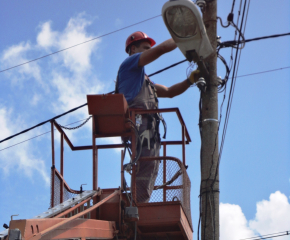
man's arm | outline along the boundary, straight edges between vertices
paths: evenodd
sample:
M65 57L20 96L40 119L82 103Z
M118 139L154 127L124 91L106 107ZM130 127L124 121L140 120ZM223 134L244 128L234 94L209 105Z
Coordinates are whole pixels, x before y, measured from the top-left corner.
M139 59L138 66L144 66L150 63L158 58L162 55L175 49L177 46L174 41L173 39L169 39L158 45L157 46L145 51L141 54Z
M160 97L172 98L183 93L184 92L193 84L197 82L200 77L200 72L197 68L196 70L192 71L189 77L189 78L170 87L169 88L165 86L159 84L155 84L155 87L157 91L157 96Z
M157 91L157 96L159 97L168 98L172 98L183 93L184 92L190 87L188 80L187 79L179 83L175 84L172 86L168 88L168 87L158 84L156 84L154 85Z

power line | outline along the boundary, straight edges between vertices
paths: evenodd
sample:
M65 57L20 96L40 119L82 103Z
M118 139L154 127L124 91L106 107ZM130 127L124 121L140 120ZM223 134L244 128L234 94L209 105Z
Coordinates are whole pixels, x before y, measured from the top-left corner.
M248 76L260 74L276 71L287 69L289 69L290 67L290 66L287 67L279 68L266 71L259 72L255 73L245 74L246 75L237 76L236 78L242 77L246 77ZM46 132L45 132L41 134L25 140L21 142L15 144L7 147L3 149L0 149L0 151L2 151L9 148L13 147L17 145L25 142L29 140L31 140L37 137L41 136L50 132L52 131L48 131ZM84 119L77 121L64 126L68 126L75 123L85 120L86 119ZM154 73L149 75L149 77L154 75L158 73L156 72ZM178 63L186 62L185 61L187 60L183 60L179 62ZM170 66L175 66L177 63L172 65ZM112 91L111 93L113 93Z
M17 136L29 131L35 128L45 124L53 120L55 120L67 114L75 111L87 105L87 103L86 103L82 105L72 109L62 114L58 115L55 117L40 123L32 127L20 132L2 140L0 142L1 143L10 139ZM183 60L179 62L178 62L167 67L151 74L147 76L150 77L157 74L169 69L182 63L186 61L187 60ZM106 93L107 94L111 94L115 92L113 90L112 92Z
M15 144L2 149L0 149L0 151L2 151L6 149L8 149L15 146L28 141L41 136L45 134L49 133L52 131L48 131L43 133L42 133L33 137L20 142ZM81 121L85 120L88 118L84 119L65 125L66 126L73 125L71 124L77 123Z
M35 128L45 124L51 121L61 117L67 114L75 111L87 105L87 103L86 103L82 105L72 109L66 112L56 116L56 117L50 119L40 123L32 127L18 133L11 136L0 141L0 143L1 143L17 136L27 132Z
M240 240L250 240L248 239L254 240L258 240L271 238L283 236L288 235L290 235L290 231L285 231L283 232L275 233L264 235L254 237L242 239Z
M206 213L207 209L207 199L209 199L209 203L212 196L213 206L215 206L214 201L213 191L213 187L216 181L219 169L220 161L226 133L232 102L235 86L238 69L240 60L241 52L242 48L236 47L236 51L235 56L232 78L229 95L228 100L226 113L221 143L220 149L218 155L218 159L213 181L212 182L210 188L209 195L206 193L205 217L204 222L204 232L206 227L207 217ZM240 28L236 27L236 34L238 31L238 41L240 41L240 38L244 36L245 29L249 8L249 4L247 11L245 25L243 30L245 11L246 13L247 0L245 0L243 10L241 23ZM210 179L211 175L211 171L214 163L213 159L216 149L218 136L222 114L222 110L221 110L219 122L216 134L214 148L212 154L212 161L210 169L210 173L207 179L206 178L206 183ZM239 23L239 16L241 12L241 8L243 0L240 0L240 8L238 12L239 13L237 21L237 27ZM221 109L223 105L225 99L226 91L226 87L227 83L226 82L224 92L224 97L221 105ZM199 228L201 219L199 216L198 231L199 232ZM200 184L200 197L202 193L201 191L203 189L201 188L202 184ZM215 214L215 207L213 210L214 214L212 216L212 222ZM215 234L215 226L213 226L214 236ZM198 240L199 238L199 233L198 234ZM201 210L201 205L200 207L200 212ZM232 58L232 51L231 56L232 60ZM201 202L200 200L200 206Z
M218 165L220 164L222 154L228 125L229 118L231 110L232 103L234 91L235 89L236 79L239 65L239 61L241 54L241 52L239 48L237 48L236 51L233 70L232 76L232 80L231 84L230 89L227 106L225 119L223 129L222 137L219 154ZM241 37L241 33L243 28L245 12L246 12L247 0L245 0L243 9L242 18L240 26L240 30L238 40L239 43ZM216 170L215 178L216 180L217 173L218 173ZM215 181L215 179L212 184L212 186ZM248 13L249 9L249 7L247 10ZM245 29L244 27L244 31L245 33ZM218 170L218 166L216 169Z
M4 72L17 67L33 62L50 56L67 50L83 44L90 42L95 40L112 34L123 30L139 24L156 18L161 16L162 15L158 15L153 17L152 17L136 23L130 25L119 29L102 35L91 39L81 43L65 48L49 54L45 55L29 61L16 65L0 71L0 73Z
M244 77L248 76L261 74L265 73L272 72L285 69L289 69L290 67L290 66L286 67L280 68L264 71L259 72L248 74L242 75L235 77L238 78ZM231 77L230 79L232 79Z
M187 59L183 59L185 60L180 61L165 68L155 72L147 76L149 77L153 76L162 72L169 69L182 63L187 61Z
M238 44L250 42L255 41L262 40L266 39L275 38L286 36L289 36L290 35L290 31L289 33L279 34L272 35L260 37L249 39L244 40L240 41L235 41L237 40L231 41L227 41L220 43L219 48L232 47L234 45L238 45Z

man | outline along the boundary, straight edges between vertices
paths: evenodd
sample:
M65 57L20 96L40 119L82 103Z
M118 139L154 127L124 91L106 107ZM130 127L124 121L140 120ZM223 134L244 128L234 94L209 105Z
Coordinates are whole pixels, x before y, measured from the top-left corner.
M139 31L132 34L127 38L126 43L125 50L129 55L120 66L118 73L116 85L116 92L124 94L130 108L153 109L158 109L158 101L157 96L171 98L181 94L187 90L192 84L198 80L199 74L198 70L194 71L189 78L170 87L168 87L158 84L152 82L145 73L144 66L152 62L162 55L175 49L177 46L172 39L167 40L153 48L155 41L142 32ZM143 161L138 163L136 173L137 202L148 202L153 190L159 167L159 161ZM157 114L148 114L146 115L142 115L142 123L139 128L139 134L149 136L150 142L149 147L146 140L143 141L141 157L158 157L160 148L160 139L159 128L160 116Z

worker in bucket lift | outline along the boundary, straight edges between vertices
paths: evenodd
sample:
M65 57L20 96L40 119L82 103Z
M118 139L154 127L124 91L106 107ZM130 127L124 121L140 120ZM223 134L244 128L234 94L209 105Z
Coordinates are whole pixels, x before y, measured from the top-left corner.
M198 70L193 71L189 78L170 87L168 87L152 82L146 74L144 66L154 61L162 55L175 49L177 46L172 38L154 47L155 41L143 32L138 31L133 33L126 39L125 50L129 55L120 66L118 71L115 92L124 94L130 108L149 109L158 109L158 101L157 97L171 98L181 94L187 90L192 84L198 80L199 74ZM165 124L163 118L158 114L147 114L138 117L140 122L139 131L142 141L142 148L141 157L159 157L160 143L159 124L161 120ZM141 203L145 203L149 201L153 190L159 167L159 161L138 161L136 171L137 202ZM165 138L166 131L163 137Z

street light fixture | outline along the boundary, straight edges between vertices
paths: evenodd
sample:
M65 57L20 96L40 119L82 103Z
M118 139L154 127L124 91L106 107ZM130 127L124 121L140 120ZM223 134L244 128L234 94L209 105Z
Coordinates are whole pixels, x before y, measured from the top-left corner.
M179 48L186 58L190 61L198 61L206 58L213 53L213 49L208 38L205 27L203 23L201 15L196 4L189 0L170 0L163 5L162 12L163 19L172 37ZM195 56L192 56L192 52L194 52Z

